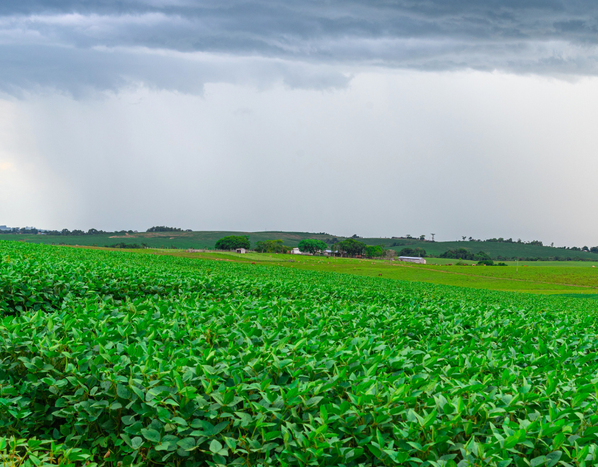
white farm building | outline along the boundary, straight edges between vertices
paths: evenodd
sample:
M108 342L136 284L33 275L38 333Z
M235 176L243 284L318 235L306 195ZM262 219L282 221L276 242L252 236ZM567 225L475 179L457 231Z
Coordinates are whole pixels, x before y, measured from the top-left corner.
M398 260L401 261L415 263L422 264L426 264L426 260L424 258L420 257L413 257L403 256L399 256Z

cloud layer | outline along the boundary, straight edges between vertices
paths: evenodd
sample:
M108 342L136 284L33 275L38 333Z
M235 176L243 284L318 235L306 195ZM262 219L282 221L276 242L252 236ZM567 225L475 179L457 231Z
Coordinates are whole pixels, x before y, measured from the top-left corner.
M9 0L0 3L0 55L3 65L0 72L1 91L14 93L48 87L77 94L89 89L112 90L141 83L147 86L193 93L201 92L206 82L284 83L292 87L328 88L345 85L352 73L367 67L382 67L437 71L468 69L567 76L597 74L598 5L587 1L442 0L412 1L405 0L249 1L234 0L60 1Z

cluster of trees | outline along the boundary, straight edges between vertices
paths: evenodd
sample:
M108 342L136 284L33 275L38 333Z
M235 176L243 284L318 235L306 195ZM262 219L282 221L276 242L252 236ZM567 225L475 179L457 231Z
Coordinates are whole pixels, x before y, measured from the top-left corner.
M110 234L119 235L132 234L137 233L137 231L131 230L125 230L110 232L92 228L87 231L77 229L70 231L69 229L55 230L51 230L43 231L45 234L55 236L73 236L96 235Z
M164 226L154 226L149 228L146 232L180 232L183 230L180 228ZM186 230L189 231L191 230Z
M314 239L304 239L299 242L298 246L300 251L314 254L320 252L324 251L328 249L328 245L324 242L320 240Z
M501 237L497 238L492 238L484 240L483 242L507 243L512 243L525 244L539 246L543 246L543 242L538 240L534 240L527 242L525 242L520 239L515 241L511 238L505 239ZM468 241L477 241L479 242L483 240L477 240L469 237ZM465 241L466 237L461 238Z
M124 243L124 242L114 244L110 245L105 245L106 247L111 248L132 249L136 249L147 248L148 246L147 244L143 243L140 245L135 243L129 244Z
M427 253L425 249L418 247L414 248L410 248L409 247L401 249L398 256L424 257L425 257Z
M215 249L220 250L235 250L239 248L250 249L250 242L248 236L227 236L218 240L215 245Z
M365 256L370 258L387 256L396 254L393 250L385 250L383 246L368 245L353 238L349 238L334 245L332 250L348 256ZM228 236L220 239L216 242L215 248L219 250L234 250L240 248L250 249L250 241L248 236ZM283 240L272 240L258 241L254 248L255 251L263 253L289 253L291 248L283 243ZM316 239L305 239L300 241L298 246L300 251L314 254L327 250L328 246L324 241Z
M366 250L367 245L365 243L358 241L353 238L349 238L340 242L335 245L335 251L337 251L348 256L353 256L364 255Z
M412 235L408 234L406 236L402 237L396 237L394 236L390 238L395 239L399 239L412 240L427 241L426 239L426 235L421 235L418 237L413 237ZM394 246L394 243L393 245L390 246Z
M255 251L263 253L287 253L290 251L290 247L284 245L283 240L277 239L279 240L274 240L258 241L256 244Z
M109 234L120 235L139 233L137 230L130 230L108 231L100 230L93 228L86 231L78 229L71 230L67 229L55 230L45 230L34 228L25 228L15 227L5 230L0 230L0 234L4 233L7 234L35 234L42 233L53 236L72 236L95 235ZM147 232L179 232L184 231L180 228L163 226L155 226L147 229ZM191 231L189 228L187 231Z
M372 245L366 245L365 243L358 241L353 238L349 238L338 243L334 246L335 250L343 254L354 257L357 256L365 256L369 258L383 257L394 254L394 251L384 249L384 247L380 245L376 246Z
M38 234L39 230L35 228L25 228L16 227L12 228L8 228L0 230L0 234Z
M460 259L478 261L490 261L493 259L486 252L480 251L475 254L464 248L459 248L452 250L448 250L440 255L440 258Z

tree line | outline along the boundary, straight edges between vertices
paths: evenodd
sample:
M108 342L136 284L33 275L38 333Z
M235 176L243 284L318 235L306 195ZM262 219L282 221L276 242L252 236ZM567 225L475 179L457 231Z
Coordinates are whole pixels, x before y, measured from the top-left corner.
M361 256L372 258L377 257L381 257L395 254L394 250L387 250L381 245L368 245L352 237L335 243L330 246L321 240L315 239L304 239L299 242L298 247L301 252L314 254L328 252L352 257ZM215 249L220 250L234 250L242 248L247 250L251 248L250 241L248 236L227 236L218 240L215 245ZM291 247L287 245L281 239L271 240L257 241L255 245L254 250L261 253L290 253Z
M73 236L96 235L105 235L103 234L119 235L134 234L139 232L136 230L128 230L108 231L92 228L86 231L78 229L70 230L69 229L53 230L30 228L12 227L5 230L0 230L0 234L37 234L42 233L46 235L57 236ZM174 227L162 226L153 226L146 230L146 232L182 232L183 229ZM184 230L188 232L193 231L190 229Z

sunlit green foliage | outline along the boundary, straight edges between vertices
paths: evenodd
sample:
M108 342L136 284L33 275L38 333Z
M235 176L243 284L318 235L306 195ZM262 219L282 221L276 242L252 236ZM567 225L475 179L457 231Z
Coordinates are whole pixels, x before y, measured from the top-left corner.
M55 452L73 464L122 465L331 465L488 466L593 465L597 459L598 407L598 339L594 301L483 291L336 274L141 254L82 250L0 242L0 456L6 456L12 445L23 459L30 443L37 459Z

